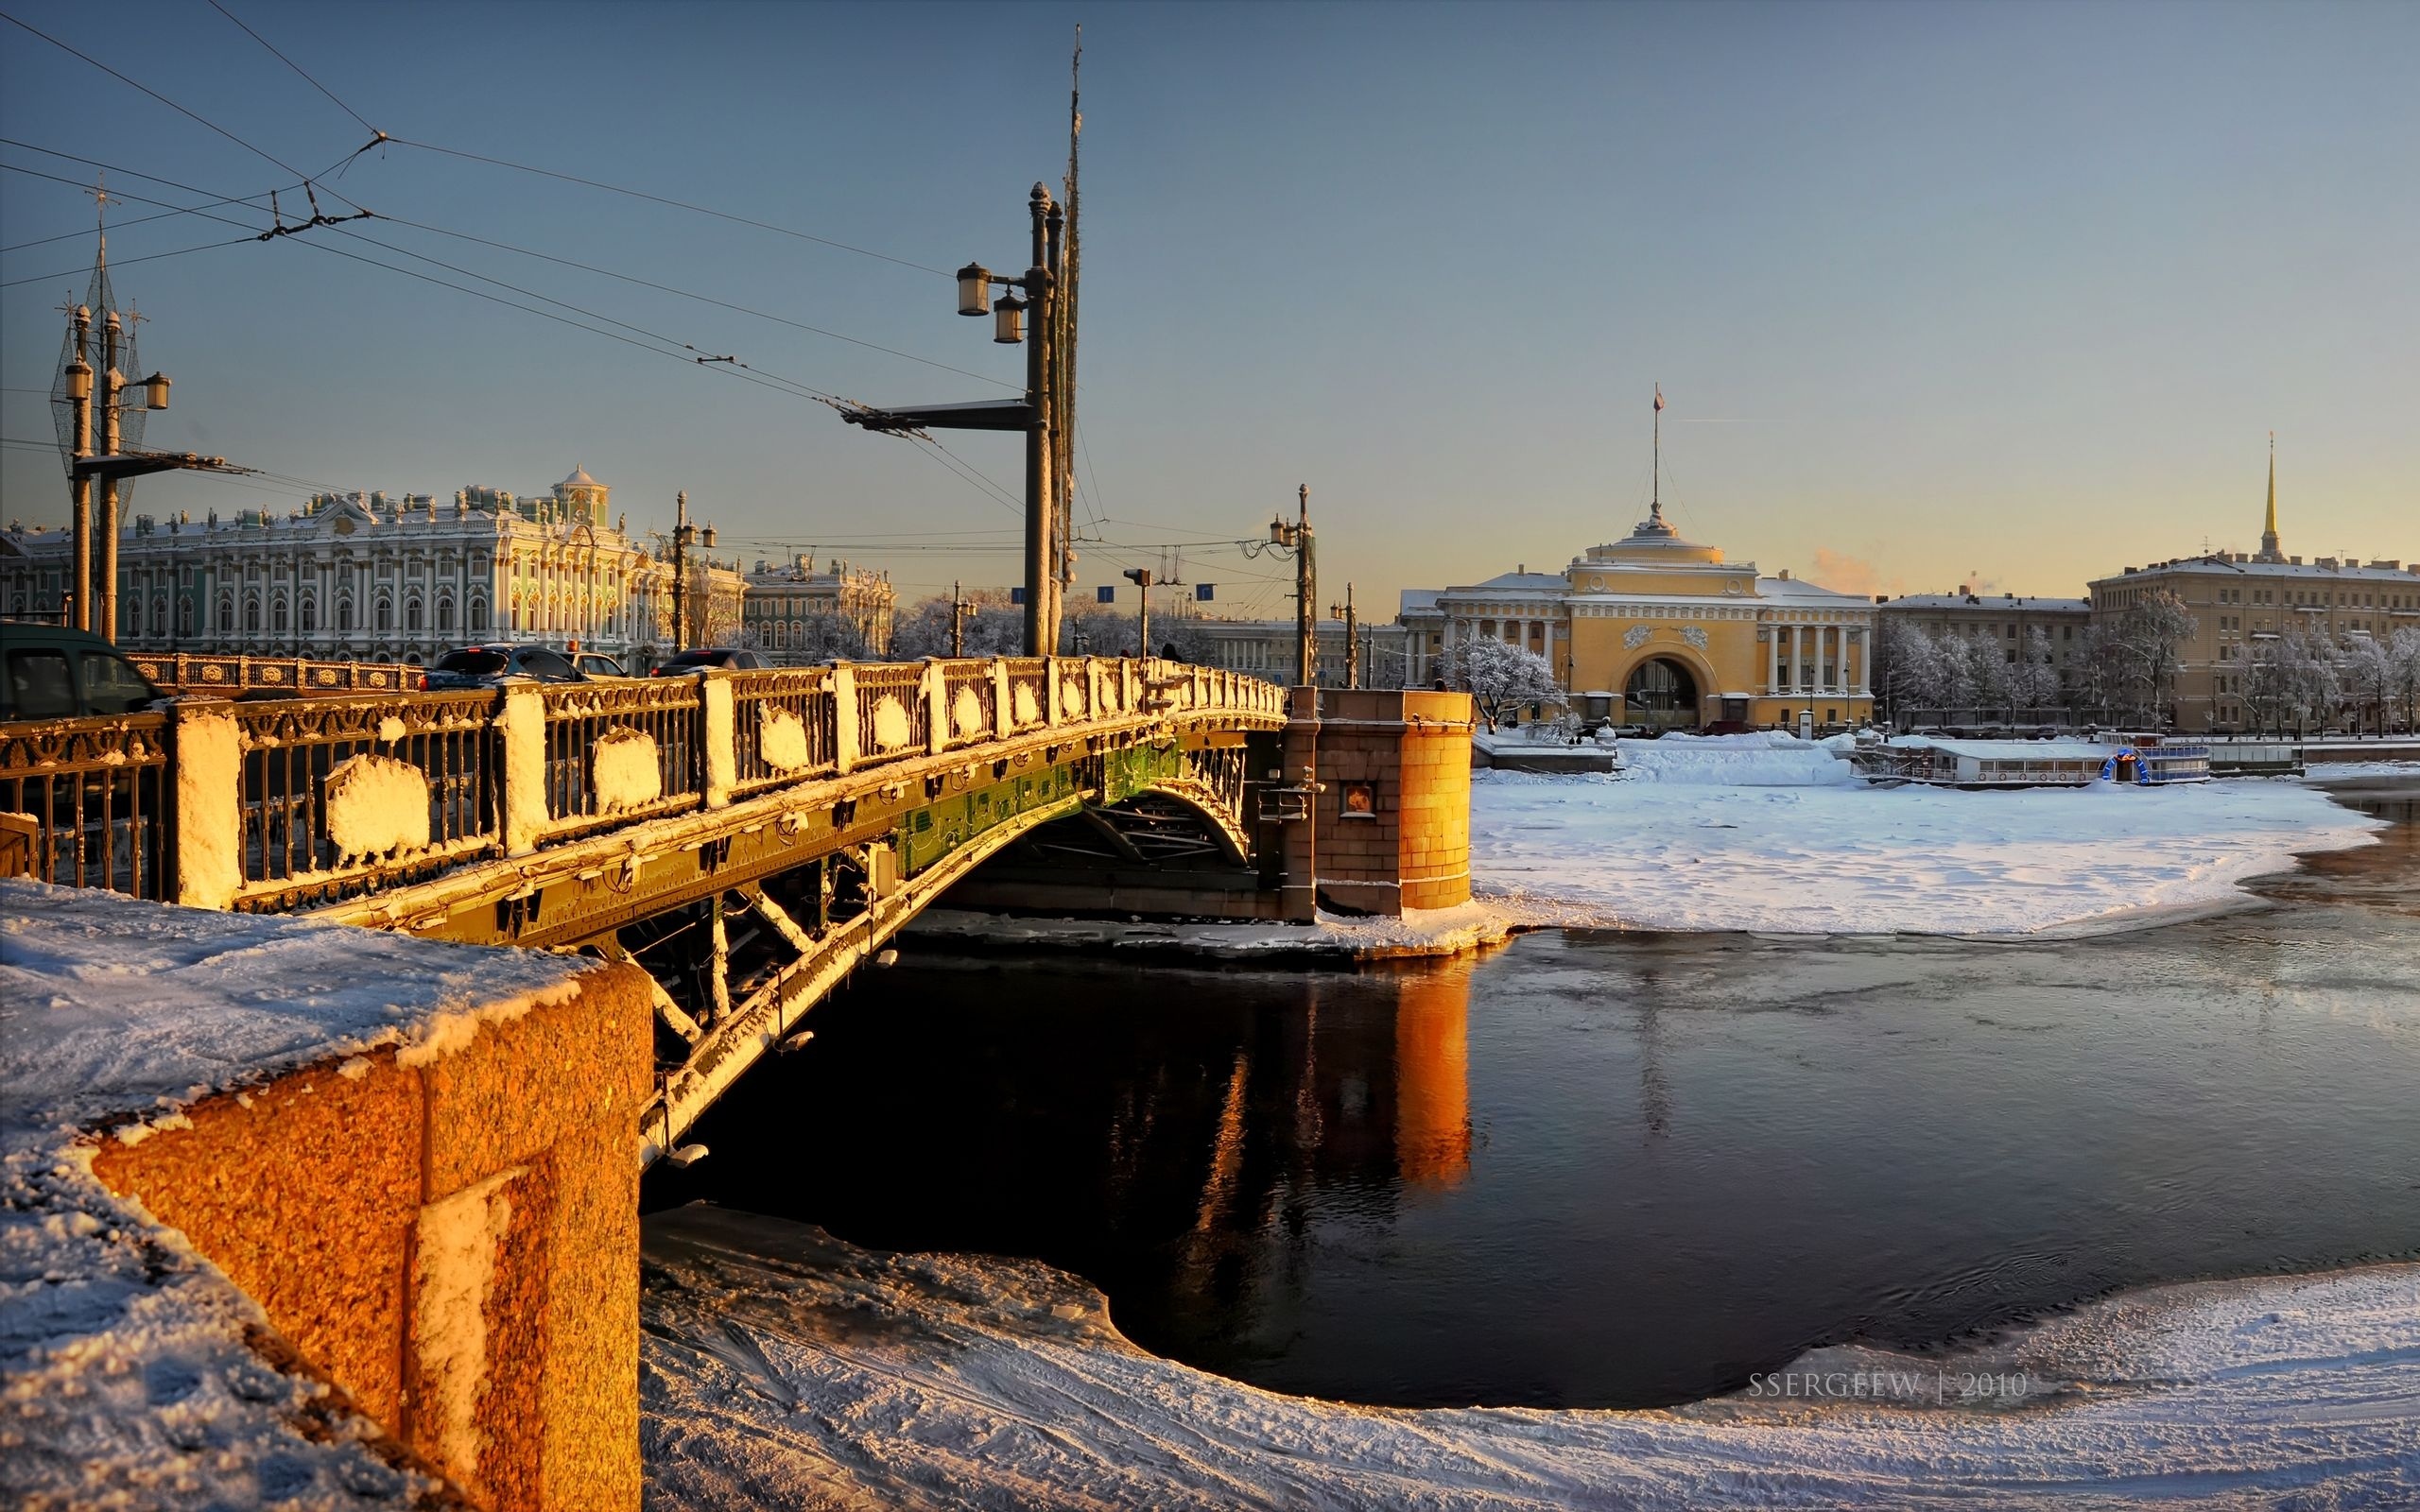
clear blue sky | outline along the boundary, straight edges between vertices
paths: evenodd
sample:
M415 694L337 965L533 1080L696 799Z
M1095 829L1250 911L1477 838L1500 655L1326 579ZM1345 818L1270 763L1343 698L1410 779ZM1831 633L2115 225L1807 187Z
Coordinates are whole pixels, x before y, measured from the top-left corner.
M2131 561L2256 540L2270 429L2276 429L2288 550L2420 557L2420 14L2413 5L1274 7L333 6L227 0L233 12L385 131L695 201L933 266L1023 265L1025 191L1063 172L1068 37L1085 22L1084 506L1118 542L1253 534L1308 481L1327 586L1391 611L1395 589L1560 564L1645 512L1651 385L1666 388L1667 505L1691 537L1849 589L1940 590L1966 578L2055 593ZM112 233L118 290L144 309L143 358L178 381L148 441L348 486L447 494L466 482L535 490L584 462L638 526L663 524L681 487L749 559L791 540L889 567L908 590L1013 579L1014 553L903 548L1014 541L1014 515L907 442L861 436L821 406L285 241L128 263L240 232L179 215ZM942 276L411 147L361 156L332 186L377 211L645 277L1015 383L1022 357L955 314ZM319 173L368 133L208 4L0 5L303 171ZM374 223L352 229L829 390L876 403L986 398L1007 387L454 238ZM288 180L279 168L12 26L0 26L0 135L235 196ZM42 439L59 336L65 275L0 290L1 430ZM0 246L89 227L76 189L0 172ZM0 451L8 517L63 520L66 490L53 456ZM143 483L138 509L291 507L297 494L193 478ZM1203 551L1185 559L1229 607L1280 611L1270 563ZM61 273L90 262L90 235L7 253L6 279ZM1021 486L1015 440L960 434L949 445L1012 493ZM91 170L10 146L0 162L77 178ZM1142 555L1085 547L1086 586ZM192 197L112 174L111 187L182 203Z

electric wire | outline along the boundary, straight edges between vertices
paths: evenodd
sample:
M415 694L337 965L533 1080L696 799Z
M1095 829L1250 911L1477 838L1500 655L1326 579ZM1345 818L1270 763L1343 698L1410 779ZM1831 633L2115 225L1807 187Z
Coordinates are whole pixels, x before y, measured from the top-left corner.
M945 278L955 278L953 272L780 225L567 173L401 137L385 136L385 142L393 146L416 148L598 189L737 224L741 224Z
M312 86L365 129L376 134L377 129L311 75L230 11L217 0L208 0L213 8Z
M74 47L54 38L12 15L0 10L0 18L101 71L182 114L299 179L304 178L302 171L234 133ZM332 188L330 195L355 210L363 208Z

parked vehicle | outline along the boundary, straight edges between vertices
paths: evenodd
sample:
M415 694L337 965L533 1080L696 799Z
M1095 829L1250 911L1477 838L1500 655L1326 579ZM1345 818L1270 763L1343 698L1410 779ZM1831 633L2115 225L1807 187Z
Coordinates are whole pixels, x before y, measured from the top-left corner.
M164 696L102 637L88 631L19 622L0 624L0 720L60 719L129 713L142 710Z
M768 668L770 664L755 651L745 648L722 647L718 648L696 648L679 653L654 668L649 676L667 677L690 675L711 669L753 670Z
M462 647L438 660L426 677L430 690L454 690L493 687L522 680L555 683L588 681L590 678L561 653L543 646L500 643Z
M578 670L591 679L621 679L631 676L614 657L596 652L577 652L572 655L571 660Z

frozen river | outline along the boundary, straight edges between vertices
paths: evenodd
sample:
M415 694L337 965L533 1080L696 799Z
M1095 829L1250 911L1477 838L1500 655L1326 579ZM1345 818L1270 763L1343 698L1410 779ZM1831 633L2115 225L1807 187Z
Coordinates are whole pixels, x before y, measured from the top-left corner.
M2342 800L2398 822L2381 845L2323 856L2261 888L2273 906L2123 935L2053 941L1538 933L1478 961L1381 973L1167 972L1077 959L910 957L821 1010L812 1052L759 1070L699 1131L715 1155L689 1172L649 1177L651 1203L691 1198L812 1222L861 1246L1036 1256L1101 1285L1119 1329L1147 1349L1269 1388L1373 1403L1645 1406L1732 1390L1817 1347L1851 1339L1927 1348L2124 1286L2420 1256L2420 794L2382 783Z

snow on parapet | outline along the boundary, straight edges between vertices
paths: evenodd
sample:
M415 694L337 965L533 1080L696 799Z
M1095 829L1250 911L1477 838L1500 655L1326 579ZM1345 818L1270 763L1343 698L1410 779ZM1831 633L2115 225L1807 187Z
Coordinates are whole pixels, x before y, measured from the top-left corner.
M514 951L427 941L341 925L170 907L95 891L0 881L0 1481L30 1506L406 1505L437 1483L396 1466L376 1424L337 1405L309 1375L280 1364L267 1314L216 1265L95 1175L95 1127L129 1144L189 1122L182 1108L211 1094L334 1060L338 1077L367 1073L364 1051L400 1045L398 1058L432 1059L471 1040L480 1027L571 996L588 962Z
M503 1022L574 995L578 974L595 963L538 954L434 941L300 919L218 913L152 904L100 891L0 880L0 1138L12 1147L33 1134L174 1110L219 1091L252 1083L312 1062L396 1045L404 1064L426 1063L470 1041L482 1022Z

